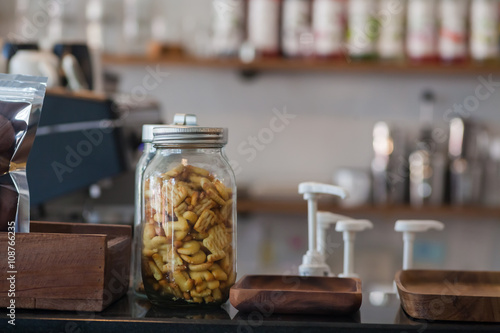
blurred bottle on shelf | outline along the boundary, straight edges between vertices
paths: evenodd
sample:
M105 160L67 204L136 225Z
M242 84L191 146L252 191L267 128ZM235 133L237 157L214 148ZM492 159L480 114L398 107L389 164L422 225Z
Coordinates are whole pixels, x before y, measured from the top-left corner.
M500 137L497 137L491 140L489 151L489 157L486 168L486 172L485 179L487 180L485 183L485 204L489 206L500 206Z
M380 0L379 5L379 16L380 30L377 47L379 57L383 59L389 59L391 60L404 58L404 43L405 27L406 1Z
M377 1L369 0L349 0L348 5L348 19L347 42L349 56L355 59L373 59L376 55L376 44L379 32L379 24L376 17Z
M406 139L403 132L396 128L390 128L386 122L381 121L376 123L373 130L373 141L374 157L371 164L372 182L372 194L373 202L380 205L391 204L403 204L407 202L407 183L408 173L406 149Z
M311 31L311 4L310 0L283 0L282 21L282 27L281 48L284 56L289 57L309 56L313 53L314 41L313 35Z
M47 36L47 27L50 20L50 16L45 9L43 3L38 0L17 0L15 8L15 18L13 31L9 31L9 39L13 42L31 44L36 43L43 49L49 49L50 47Z
M213 39L210 30L210 21L200 20L197 16L188 14L182 17L181 22L181 41L182 51L188 55L197 58L210 58L214 56L213 47Z
M484 196L484 167L487 163L489 150L490 149L489 142L488 133L484 125L470 120L465 120L461 118L453 118L450 123L450 133L448 145L449 163L450 203L456 205L462 205L479 204L483 202Z
M410 205L419 207L426 205L441 205L444 201L445 178L446 174L446 159L439 141L433 137L433 130L435 97L432 91L424 91L421 97L420 120L421 125L420 136L415 148L409 156Z
M373 182L372 188L373 192L373 202L376 204L387 204L389 199L388 188L388 171L389 157L393 150L393 143L388 124L384 122L377 122L374 127L373 132L373 141L374 157L371 163L371 167Z
M106 54L124 54L123 20L124 12L123 0L88 0L86 8L87 30L87 43L92 49L96 49Z
M407 15L406 46L407 55L411 59L417 61L426 61L435 60L437 56L437 45L436 10L437 8L436 1L432 0L408 0Z
M468 0L440 0L439 7L440 26L439 37L439 55L441 59L446 62L455 61L462 61L466 59L467 55L467 18Z
M248 41L259 55L264 56L277 56L280 52L280 44L279 40L281 3L281 0L248 0L248 8L247 29Z
M473 60L482 61L493 59L498 56L499 30L499 0L472 0L470 8L470 53Z
M51 19L48 28L48 32L47 34L52 44L59 43L81 43L86 41L86 22L85 17L81 14L85 12L86 4L84 1L61 1L53 0L48 2L47 9Z
M168 54L173 55L171 54L179 55L182 50L182 39L181 26L182 16L175 10L177 5L177 0L153 0L152 4L151 37L152 45L149 47L157 46ZM149 51L155 52L154 48Z
M345 16L346 4L344 0L313 0L312 11L312 29L314 37L314 51L316 56L320 57L329 58L341 56L345 33L345 26L346 20Z
M7 1L0 1L0 39L6 40L12 38L7 35L17 31L15 31L16 25L20 22L16 22L16 18L15 13L16 13L17 1L11 0Z
M408 167L408 153L406 132L399 128L392 128L391 133L393 140L393 151L390 156L388 169L389 171L388 183L389 187L389 203L402 205L409 202L408 193L408 176L409 172Z
M132 55L146 55L147 53L149 43L151 39L151 21L153 5L152 0L124 0L123 34L124 36L124 53Z
M213 34L212 39L212 43L214 54L218 56L237 56L244 39L245 4L244 0L212 0L212 7L213 14L212 29Z

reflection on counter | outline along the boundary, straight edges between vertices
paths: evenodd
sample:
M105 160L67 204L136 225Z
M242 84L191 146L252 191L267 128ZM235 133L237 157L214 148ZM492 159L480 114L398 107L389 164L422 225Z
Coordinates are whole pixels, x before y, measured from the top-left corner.
M289 321L292 322L301 322L305 323L308 322L331 323L361 323L361 315L360 311L356 311L354 314L347 316L335 316L315 315L279 314L275 314L264 311L260 312L254 312L256 311L248 313L238 312L235 317L234 320L245 323L251 326L255 321L270 322L276 321L283 322Z
M152 306L146 314L144 318L166 318L177 319L214 320L230 320L231 318L229 313L219 305L214 306L204 306L200 307L184 306L167 308L163 308Z

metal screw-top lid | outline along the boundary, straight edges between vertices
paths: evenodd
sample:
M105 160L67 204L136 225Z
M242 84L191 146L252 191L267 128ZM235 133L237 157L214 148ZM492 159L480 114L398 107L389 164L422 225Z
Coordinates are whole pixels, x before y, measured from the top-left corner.
M166 125L154 124L144 124L142 127L142 142L145 143L149 143L153 142L153 129L156 127L160 126L164 126Z
M154 138L153 130L154 128L167 127L171 125L159 124L144 124L142 128L142 142L145 143L152 143Z
M227 142L228 132L226 128L204 127L197 126L197 122L196 115L192 114L175 114L173 124L168 126L156 127L153 130L154 139L153 140L153 144L204 144L210 144L225 145Z

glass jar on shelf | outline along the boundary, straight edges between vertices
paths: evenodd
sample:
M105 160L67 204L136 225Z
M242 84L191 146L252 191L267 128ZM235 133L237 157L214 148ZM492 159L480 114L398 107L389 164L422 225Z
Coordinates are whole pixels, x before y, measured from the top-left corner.
M227 129L196 126L196 117L192 115L175 115L174 125L153 129L153 146L157 149L143 176L142 243L142 276L146 294L152 303L161 306L167 305L222 304L228 299L229 289L236 280L236 194L235 178L224 152L224 147L227 142Z

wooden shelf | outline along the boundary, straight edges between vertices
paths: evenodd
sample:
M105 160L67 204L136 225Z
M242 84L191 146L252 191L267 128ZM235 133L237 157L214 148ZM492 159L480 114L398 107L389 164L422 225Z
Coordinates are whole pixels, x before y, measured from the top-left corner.
M318 204L319 210L331 211L340 214L350 216L356 218L367 218L374 217L394 220L402 218L418 218L451 219L455 218L460 219L493 219L500 220L500 208L472 206L466 206L460 207L450 206L428 207L416 208L408 206L380 206L368 205L350 208L342 207L332 203L320 203ZM304 200L299 201L252 199L239 199L237 205L238 213L245 214L260 213L283 214L307 214L307 204Z
M201 59L183 56L173 56L151 57L102 55L103 64L114 65L139 65L160 64L178 67L196 67L220 69L231 69L245 71L306 71L329 72L370 73L415 74L477 75L484 74L500 73L500 63L491 63L479 64L467 62L452 64L432 63L390 62L372 61L353 61L349 62L345 59L324 60L318 59L292 59L274 58L260 59L250 63L244 63L236 59L221 59L217 58Z

